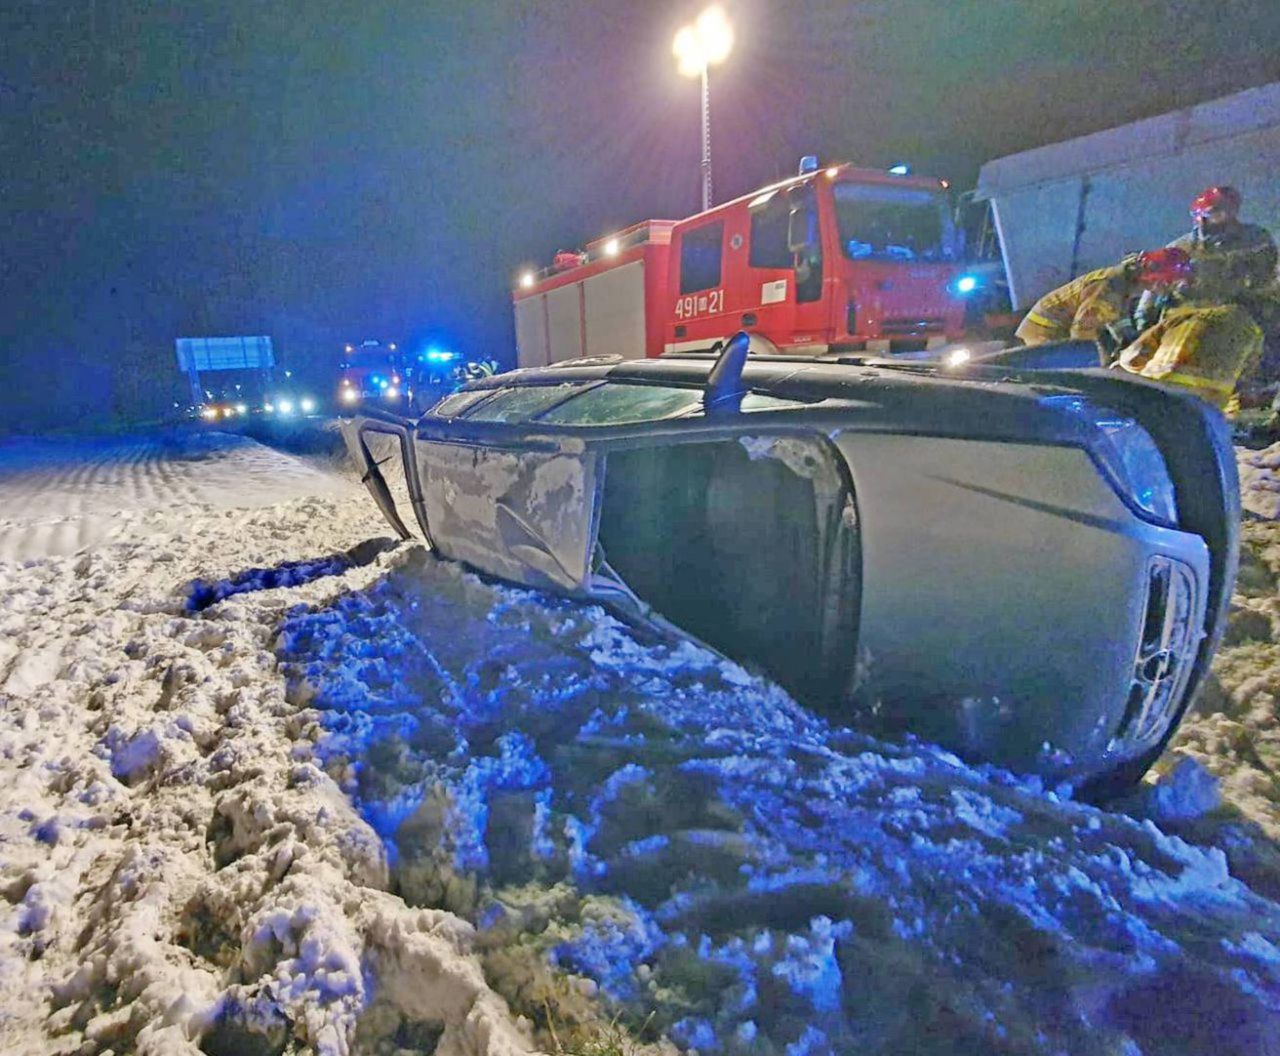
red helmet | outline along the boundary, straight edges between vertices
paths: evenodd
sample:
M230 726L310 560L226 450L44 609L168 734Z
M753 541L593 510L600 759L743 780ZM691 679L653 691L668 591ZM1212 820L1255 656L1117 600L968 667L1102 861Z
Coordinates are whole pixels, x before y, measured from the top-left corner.
M1220 185L1207 188L1193 199L1190 209L1191 216L1196 219L1204 218L1212 212L1220 210L1232 218L1238 215L1242 200L1240 192L1231 186Z
M1142 285L1170 285L1189 280L1193 273L1193 264L1191 258L1186 251L1178 247L1167 247L1143 252L1137 256L1136 281Z

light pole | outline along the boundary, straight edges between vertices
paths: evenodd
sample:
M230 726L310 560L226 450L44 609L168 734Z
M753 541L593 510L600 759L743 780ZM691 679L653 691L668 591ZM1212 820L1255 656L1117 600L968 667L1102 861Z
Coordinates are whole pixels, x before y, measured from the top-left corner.
M692 24L682 27L674 37L673 52L678 61L679 72L684 75L701 79L702 156L701 161L702 191L702 209L710 209L712 201L709 67L724 61L733 46L733 31L722 8L717 5L705 9Z

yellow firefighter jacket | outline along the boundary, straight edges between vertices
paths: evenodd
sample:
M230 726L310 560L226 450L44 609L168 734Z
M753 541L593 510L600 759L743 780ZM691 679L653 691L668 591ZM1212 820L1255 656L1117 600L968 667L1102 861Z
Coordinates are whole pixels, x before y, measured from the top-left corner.
M1096 339L1103 327L1121 318L1126 312L1130 301L1137 292L1123 265L1116 265L1087 273L1044 295L1030 309L1016 331L1016 336L1029 346L1070 339Z

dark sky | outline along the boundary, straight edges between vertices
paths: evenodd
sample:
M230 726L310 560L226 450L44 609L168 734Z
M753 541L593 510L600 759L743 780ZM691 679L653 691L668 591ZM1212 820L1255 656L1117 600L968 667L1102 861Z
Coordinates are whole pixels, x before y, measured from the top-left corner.
M293 362L333 355L341 341L366 337L444 338L471 355L511 356L510 278L518 268L647 216L687 216L698 204L698 87L675 73L670 37L701 5L681 2L466 3L197 0L8 0L0 11L0 359L0 401L38 403L67 391L30 380L32 372L71 377L107 356L170 362L175 335L269 333ZM726 2L739 37L735 53L713 76L716 197L727 198L791 171L802 152L878 165L901 158L967 187L981 160L1280 79L1280 0L870 0L862 2Z

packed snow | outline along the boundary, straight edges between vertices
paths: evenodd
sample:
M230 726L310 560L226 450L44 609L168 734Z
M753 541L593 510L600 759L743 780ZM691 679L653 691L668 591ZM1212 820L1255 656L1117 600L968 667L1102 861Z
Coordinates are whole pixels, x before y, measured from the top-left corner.
M882 744L803 709L769 681L684 639L624 624L603 610L485 580L391 535L355 480L333 468L219 433L0 447L0 1045L3 1053L516 1053L574 1047L618 1032L640 1049L759 1056L835 1053L1280 1053L1280 869L1276 726L1280 675L1280 523L1246 523L1244 570L1216 680L1150 784L1109 811L1072 801L1070 790L963 762L928 744Z

